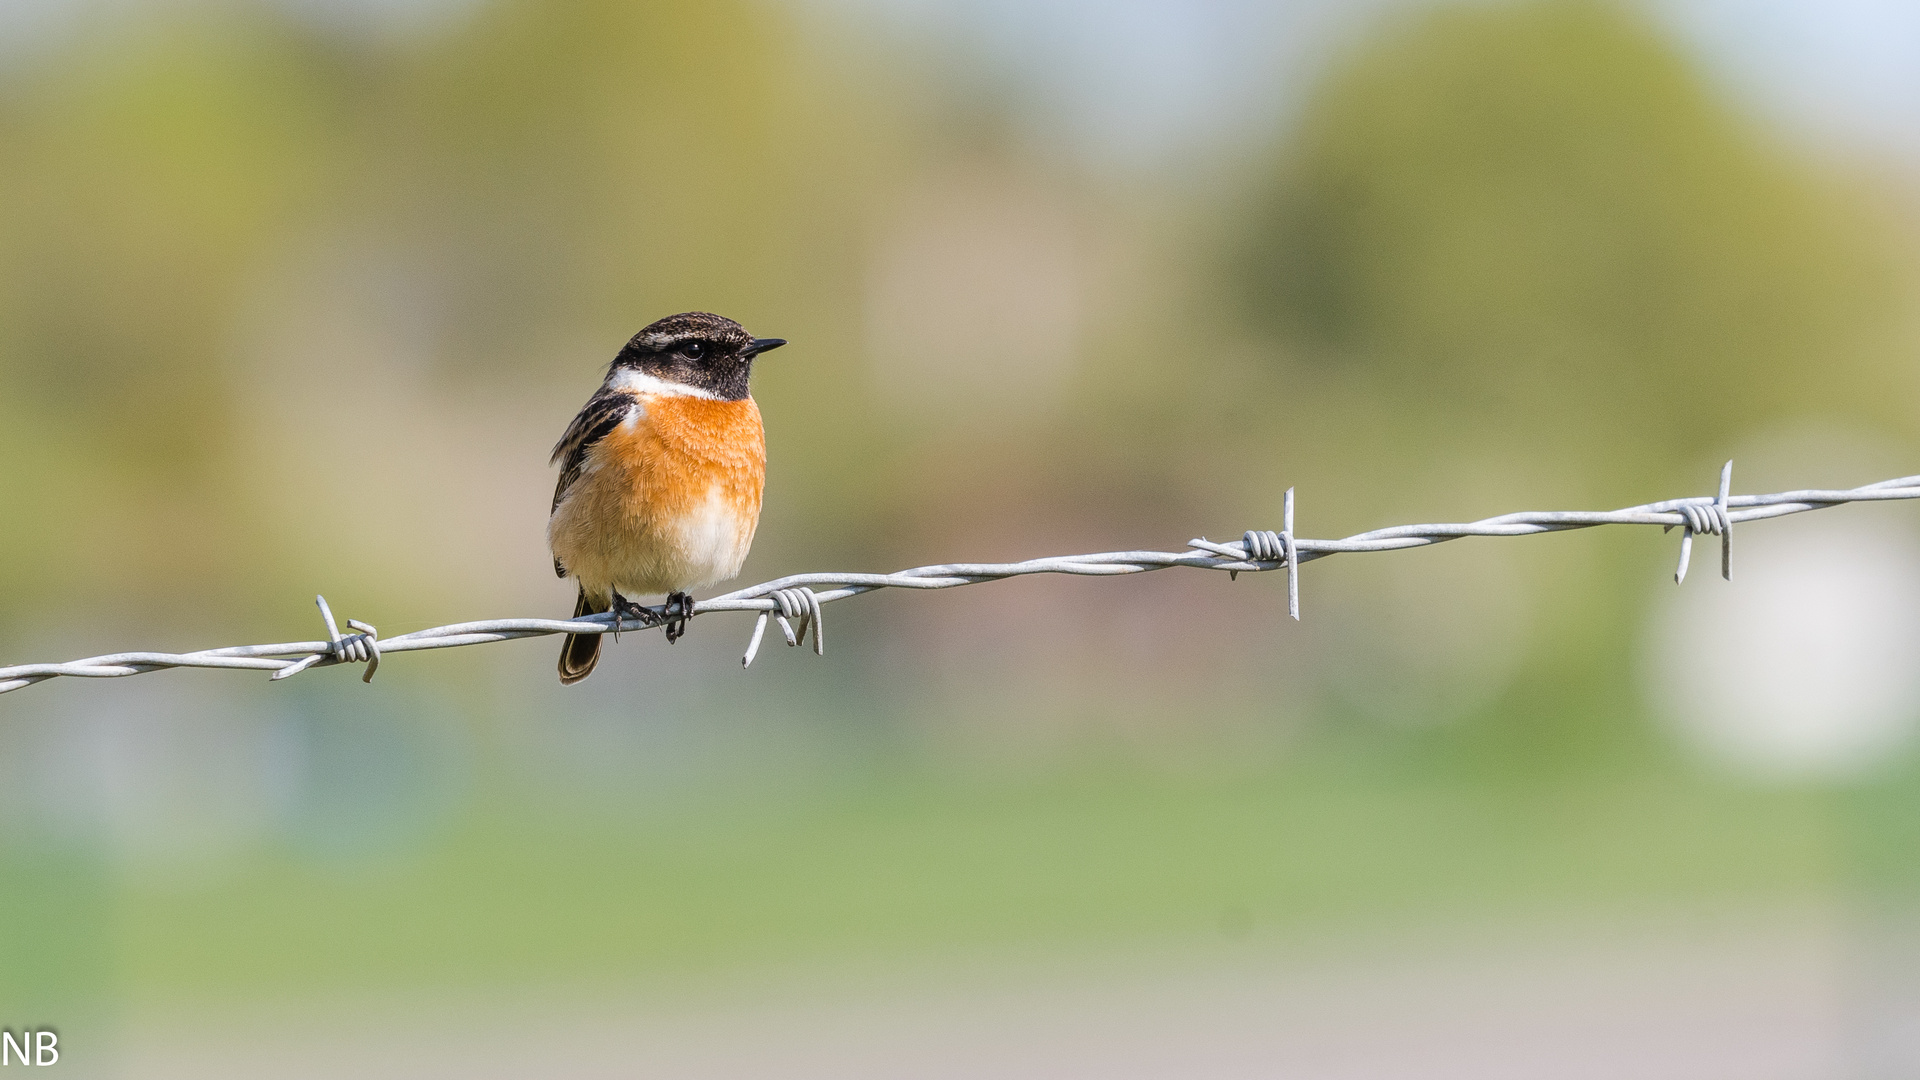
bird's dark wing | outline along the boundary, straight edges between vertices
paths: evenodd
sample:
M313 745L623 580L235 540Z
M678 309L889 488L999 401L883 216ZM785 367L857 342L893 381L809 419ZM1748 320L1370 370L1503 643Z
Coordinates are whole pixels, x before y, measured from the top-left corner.
M560 463L561 468L552 504L555 509L582 472L587 454L594 445L620 424L640 402L627 393L602 389L591 398L573 420L554 449L549 464Z

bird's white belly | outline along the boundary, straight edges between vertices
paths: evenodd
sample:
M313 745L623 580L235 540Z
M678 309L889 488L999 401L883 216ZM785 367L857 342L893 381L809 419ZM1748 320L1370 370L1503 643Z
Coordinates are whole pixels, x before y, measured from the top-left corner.
M674 591L684 591L734 577L743 564L750 548L756 523L738 512L722 488L716 484L691 511L680 515L675 521L657 523L661 536L666 573L654 577L654 583L663 578L681 582ZM634 581L636 589L643 583Z

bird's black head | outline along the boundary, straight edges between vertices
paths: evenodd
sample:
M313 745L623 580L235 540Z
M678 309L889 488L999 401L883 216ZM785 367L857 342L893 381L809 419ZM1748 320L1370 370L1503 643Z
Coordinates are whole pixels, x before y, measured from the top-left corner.
M690 312L668 316L645 327L629 341L613 362L610 378L627 371L710 394L725 401L748 398L748 383L754 356L787 343L781 338L754 338L735 321L710 313Z

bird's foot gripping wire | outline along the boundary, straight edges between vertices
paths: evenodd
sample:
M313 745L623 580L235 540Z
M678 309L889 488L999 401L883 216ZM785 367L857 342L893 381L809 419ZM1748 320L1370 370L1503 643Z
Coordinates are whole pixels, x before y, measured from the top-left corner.
M693 614L694 599L686 592L674 592L668 596L664 608L665 637L670 645L685 635L687 623Z
M644 628L662 625L662 617L650 608L625 597L615 589L612 593L613 635L617 642L623 620L630 619L637 619Z

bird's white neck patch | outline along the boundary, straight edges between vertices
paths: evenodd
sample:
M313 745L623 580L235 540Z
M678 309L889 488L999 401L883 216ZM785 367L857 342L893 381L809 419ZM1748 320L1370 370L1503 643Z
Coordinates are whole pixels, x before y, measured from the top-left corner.
M706 389L668 381L628 368L621 368L612 373L606 385L611 389L633 393L669 396L687 396L714 400L718 400L718 395Z

